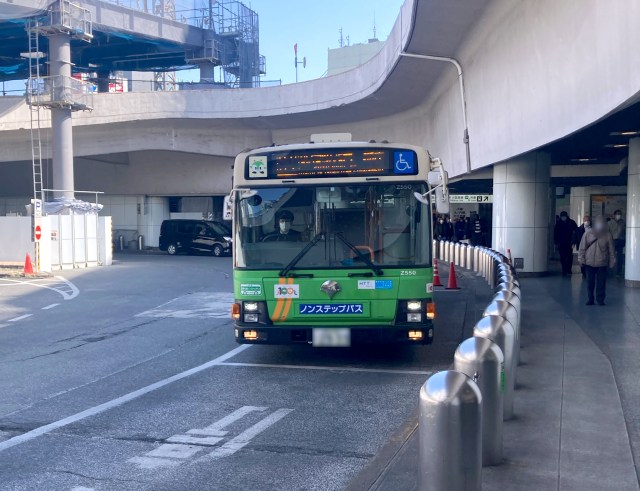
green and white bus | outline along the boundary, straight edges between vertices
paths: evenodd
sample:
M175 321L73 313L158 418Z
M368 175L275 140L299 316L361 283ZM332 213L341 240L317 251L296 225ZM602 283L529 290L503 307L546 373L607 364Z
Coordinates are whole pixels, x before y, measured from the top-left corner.
M348 134L312 135L312 143L259 148L236 156L234 168L234 185L229 201L233 219L233 263L235 340L239 343L275 344L310 344L314 346L348 346L364 343L405 343L428 344L432 342L435 313L432 279L432 210L428 195L432 189L434 160L420 147L382 142L352 142ZM446 190L446 173L440 172L441 188Z

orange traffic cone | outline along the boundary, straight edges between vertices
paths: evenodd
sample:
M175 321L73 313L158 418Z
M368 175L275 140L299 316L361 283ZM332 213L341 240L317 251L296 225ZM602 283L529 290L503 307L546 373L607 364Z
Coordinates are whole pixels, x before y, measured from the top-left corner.
M438 266L437 260L434 261L433 276L433 287L440 287L444 286L441 282L439 275Z
M26 274L34 274L34 273L30 256L27 252L27 254L25 260L24 268L23 273Z
M453 262L450 262L450 271L448 280L448 284L446 288L447 289L458 289L455 271L454 264Z

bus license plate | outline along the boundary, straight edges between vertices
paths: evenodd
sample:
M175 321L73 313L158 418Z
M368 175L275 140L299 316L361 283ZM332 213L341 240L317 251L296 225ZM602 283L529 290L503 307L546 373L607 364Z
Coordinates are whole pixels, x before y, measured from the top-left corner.
M316 347L351 347L351 333L349 328L312 328L312 345Z

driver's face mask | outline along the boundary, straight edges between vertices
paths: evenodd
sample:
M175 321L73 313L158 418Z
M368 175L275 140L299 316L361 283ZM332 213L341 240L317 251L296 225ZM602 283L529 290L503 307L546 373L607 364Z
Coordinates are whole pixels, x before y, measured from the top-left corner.
M279 223L280 232L284 234L288 233L289 229L290 231L291 222L284 220L280 220Z

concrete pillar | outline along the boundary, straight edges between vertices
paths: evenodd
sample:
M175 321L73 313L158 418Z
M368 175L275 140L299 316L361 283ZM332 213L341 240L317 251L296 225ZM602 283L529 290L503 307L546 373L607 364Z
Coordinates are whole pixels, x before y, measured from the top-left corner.
M531 153L494 165L493 174L494 178L493 191L493 221L492 248L505 254L509 248L513 258L522 258L524 263L521 272L538 273L547 271L547 245L549 230L549 211L550 193L549 189L550 169L550 155L540 152Z
M213 83L215 79L215 64L207 62L202 62L204 63L199 64L200 76L200 83Z
M52 127L52 163L53 185L54 189L66 190L63 192L54 192L54 197L74 198L74 179L72 129L71 109L66 107L55 107L51 109ZM59 90L54 91L54 98L61 100L66 98L65 94L70 93L71 63L70 38L68 34L61 33L49 36L49 51L50 75L53 76Z
M591 193L589 187L572 187L570 197L570 218L576 221L578 225L582 224L583 218L585 214L590 215L590 197Z
M625 259L625 282L626 286L635 287L640 287L640 173L640 138L634 138L629 141L628 170L627 197L626 230Z

